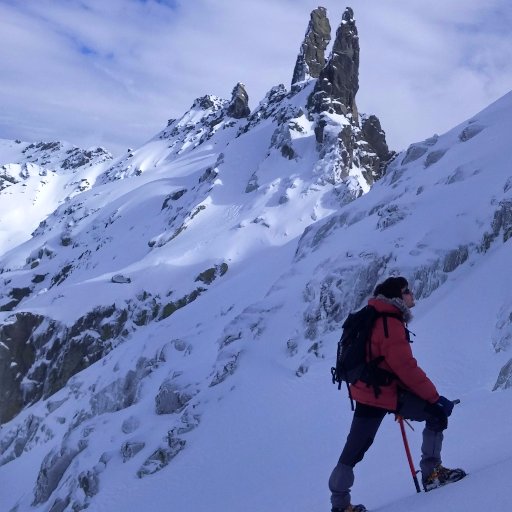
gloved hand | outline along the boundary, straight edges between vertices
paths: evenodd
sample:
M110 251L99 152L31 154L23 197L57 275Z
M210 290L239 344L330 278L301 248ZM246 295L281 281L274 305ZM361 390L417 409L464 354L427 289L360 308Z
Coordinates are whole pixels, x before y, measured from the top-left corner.
M454 405L452 401L443 396L441 396L438 400L434 405L440 408L445 416L448 417L451 415Z

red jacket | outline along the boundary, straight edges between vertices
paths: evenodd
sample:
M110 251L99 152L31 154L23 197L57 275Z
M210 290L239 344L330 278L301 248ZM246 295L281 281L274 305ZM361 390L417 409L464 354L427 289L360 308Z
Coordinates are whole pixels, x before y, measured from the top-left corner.
M419 366L412 353L409 341L407 339L404 323L397 318L387 317L388 337L385 337L383 319L379 318L374 326L371 337L371 351L373 359L382 355L385 359L380 363L379 367L391 372L397 377L389 385L380 387L381 393L377 399L373 389L360 380L350 387L353 399L361 403L394 411L397 407L398 391L399 387L410 391L426 401L433 403L439 399L439 395L434 385ZM379 311L402 315L401 311L394 305L379 299L371 298L368 303Z

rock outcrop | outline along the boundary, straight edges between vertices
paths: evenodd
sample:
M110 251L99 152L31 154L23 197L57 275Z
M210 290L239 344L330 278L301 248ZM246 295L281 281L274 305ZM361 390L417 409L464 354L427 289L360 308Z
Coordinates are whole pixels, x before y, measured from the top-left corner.
M385 161L389 160L394 155L390 151L387 144L385 134L381 127L380 121L377 116L371 115L368 117L363 119L362 124L362 132L363 136L380 160Z
M12 418L25 406L42 398L46 398L65 386L70 377L89 366L109 352L112 346L111 340L120 337L127 319L127 312L123 310L116 310L114 306L105 308L99 307L80 318L69 328L49 318L27 312L17 313L0 327L0 384L2 391L0 398L0 422L4 423Z
M359 86L358 76L359 72L359 42L358 33L354 18L353 10L348 6L343 15L341 24L337 30L336 36L331 55L326 65L322 70L320 74L314 90L309 100L309 104L314 112L321 112L326 111L345 115L352 114L354 120L357 120L357 109L355 99Z
M230 103L227 109L227 116L237 119L247 118L250 114L250 110L248 104L248 95L246 90L244 84L238 83L234 88L232 92L232 98Z
M326 10L324 7L319 7L311 12L311 17L294 69L292 81L292 86L309 78L318 78L325 65L325 51L331 39L331 29Z

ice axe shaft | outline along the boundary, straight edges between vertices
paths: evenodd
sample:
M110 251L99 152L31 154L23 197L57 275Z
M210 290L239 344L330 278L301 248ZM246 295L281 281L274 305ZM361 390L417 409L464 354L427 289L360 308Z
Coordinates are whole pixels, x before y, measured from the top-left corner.
M397 416L397 420L400 426L402 437L407 458L411 473L415 486L417 493L420 493L421 491L417 476L418 471L415 468L412 459L409 446L406 435L404 424L404 420L402 416Z
M413 480L417 493L421 493L421 490L417 476L418 471L415 469L410 450L406 434L404 423L404 419L401 415L396 415L396 419L399 424L401 432L407 459ZM453 405L460 404L461 400L460 399L456 399L452 401ZM407 423L412 429L412 426L407 422Z

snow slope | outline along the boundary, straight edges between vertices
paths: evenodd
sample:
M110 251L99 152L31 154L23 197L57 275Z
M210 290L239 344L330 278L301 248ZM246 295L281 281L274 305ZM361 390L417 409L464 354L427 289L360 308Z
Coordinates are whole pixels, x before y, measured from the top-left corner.
M1 313L3 323L13 322L14 313L29 312L57 322L62 333L95 307L112 305L125 320L116 339L107 339L100 358L73 376L53 394L40 396L2 427L0 438L0 501L3 510L54 512L87 507L93 511L240 510L255 512L329 510L327 479L346 437L351 415L348 400L329 381L341 320L369 296L376 282L395 272L407 276L418 299L413 323L415 355L444 395L460 399L445 438L444 463L466 468L468 479L442 490L415 496L398 429L388 417L366 459L357 467L354 500L379 511L511 509L512 500L504 484L511 471L512 450L509 446L511 416L507 372L494 392L499 375L510 359L511 289L512 180L508 135L512 128L512 93L471 119L445 134L414 145L394 159L384 176L363 196L348 203L346 193L352 182L333 183L324 178L328 167L318 164L313 130L306 125L294 147L300 157L290 160L268 142L279 127L275 118L267 117L243 133L244 121L222 120L211 134L202 122L217 111L195 112L194 124L165 132L124 158L94 170L95 182L57 208L24 244L10 246L1 261L5 288L32 289L11 312ZM24 380L26 393L35 393L37 370L52 362L53 338ZM417 458L421 436L419 427L408 436ZM109 279L118 272L131 278L129 285L112 284ZM282 108L294 110L295 95ZM91 328L92 345L102 338ZM33 284L34 274L46 276Z

